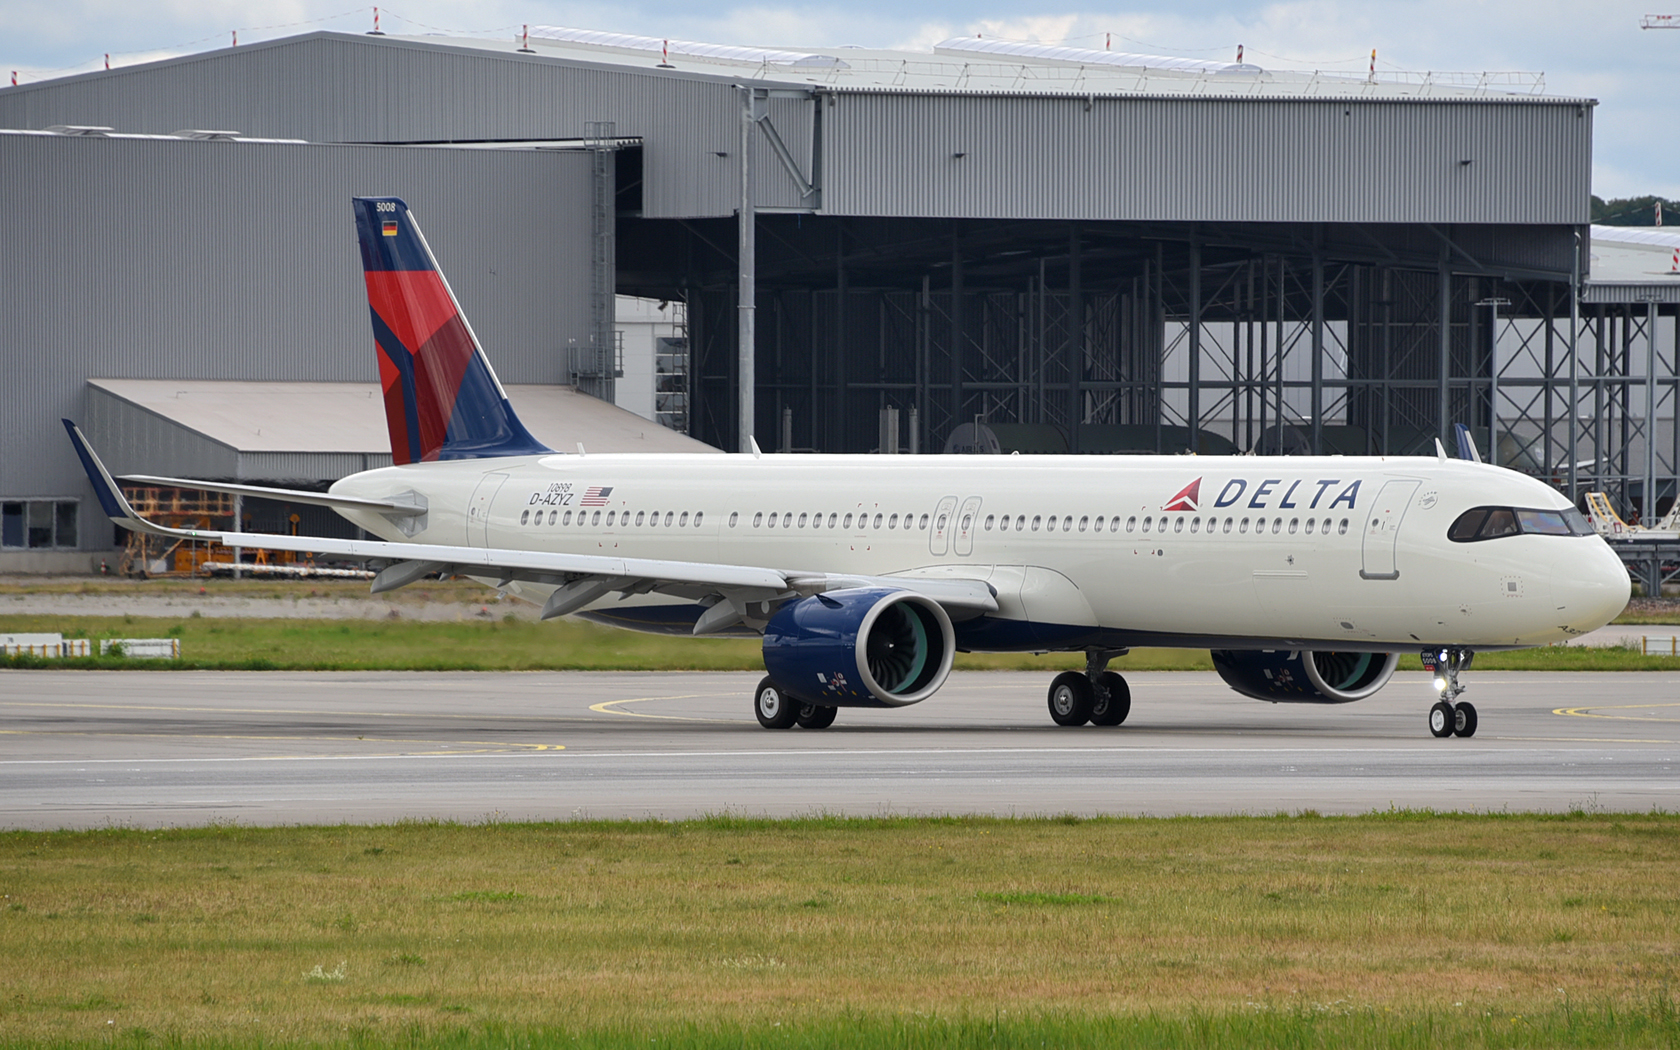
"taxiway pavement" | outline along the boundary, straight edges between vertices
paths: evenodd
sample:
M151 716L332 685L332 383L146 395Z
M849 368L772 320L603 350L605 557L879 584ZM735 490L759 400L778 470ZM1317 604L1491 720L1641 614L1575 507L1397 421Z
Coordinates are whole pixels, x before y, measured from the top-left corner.
M1048 722L1045 674L960 672L931 700L897 711L847 709L829 730L765 731L753 720L749 695L759 675L714 673L319 673L0 671L0 828L383 822L403 819L506 820L811 814L1182 814L1294 812L1353 813L1397 807L1463 810L1680 809L1680 673L1467 673L1482 727L1474 739L1434 739L1424 725L1432 692L1423 674L1402 674L1370 700L1344 706L1270 705L1242 698L1207 673L1130 673L1133 711L1124 727L1064 729Z

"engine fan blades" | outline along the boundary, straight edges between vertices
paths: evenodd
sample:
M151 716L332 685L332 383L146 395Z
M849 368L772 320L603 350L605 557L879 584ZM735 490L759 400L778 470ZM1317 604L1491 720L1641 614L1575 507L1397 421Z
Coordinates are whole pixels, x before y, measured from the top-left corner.
M1354 688L1369 669L1373 657L1371 653L1345 652L1324 652L1314 651L1311 658L1324 681L1334 689L1347 690Z
M866 643L866 662L871 675L880 686L890 692L897 692L909 686L926 662L928 642L925 629L920 619L905 604L898 604L885 611L873 624Z

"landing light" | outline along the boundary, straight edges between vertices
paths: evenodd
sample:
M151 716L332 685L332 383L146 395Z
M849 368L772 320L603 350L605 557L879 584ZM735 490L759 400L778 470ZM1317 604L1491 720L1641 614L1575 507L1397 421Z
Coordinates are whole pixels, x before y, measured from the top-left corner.
M1444 690L1448 684L1444 677L1437 675L1433 680L1434 688L1438 690Z

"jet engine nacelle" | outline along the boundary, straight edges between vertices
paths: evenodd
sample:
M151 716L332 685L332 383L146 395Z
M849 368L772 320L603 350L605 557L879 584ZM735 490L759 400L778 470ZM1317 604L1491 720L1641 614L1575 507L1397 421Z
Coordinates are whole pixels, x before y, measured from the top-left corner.
M954 657L954 633L950 619L938 602L913 592L886 588L857 588L830 592L783 605L769 622L762 637L765 670L786 693L804 702L835 706L900 707L919 702L935 692L948 677Z
M1395 670L1399 657L1397 653L1332 652L1301 650L1249 651L1215 650L1211 652L1215 668L1228 685L1245 696L1264 701L1327 704L1352 702L1368 697L1387 684Z

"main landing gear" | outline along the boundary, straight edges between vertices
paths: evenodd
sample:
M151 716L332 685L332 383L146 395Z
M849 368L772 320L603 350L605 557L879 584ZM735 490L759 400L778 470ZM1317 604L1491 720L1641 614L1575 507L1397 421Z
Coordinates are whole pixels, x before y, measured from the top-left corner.
M1080 726L1087 722L1100 726L1117 726L1124 722L1130 711L1130 696L1128 684L1120 674L1105 669L1110 658L1124 654L1126 650L1094 650L1087 650L1087 667L1085 672L1064 672L1053 679L1048 692L1048 710L1053 721L1060 726Z
M1430 708L1428 720L1432 735L1441 738L1455 735L1466 738L1474 735L1479 724L1475 707L1469 702L1455 699L1466 689L1459 682L1459 672L1469 669L1474 655L1470 650L1448 648L1425 651L1422 655L1426 667L1432 666L1435 674L1434 683L1441 693L1438 701Z
M795 725L810 729L823 729L832 725L836 718L838 709L833 706L805 703L790 697L769 677L765 677L757 686L754 705L755 714L762 727L769 729L787 729Z

